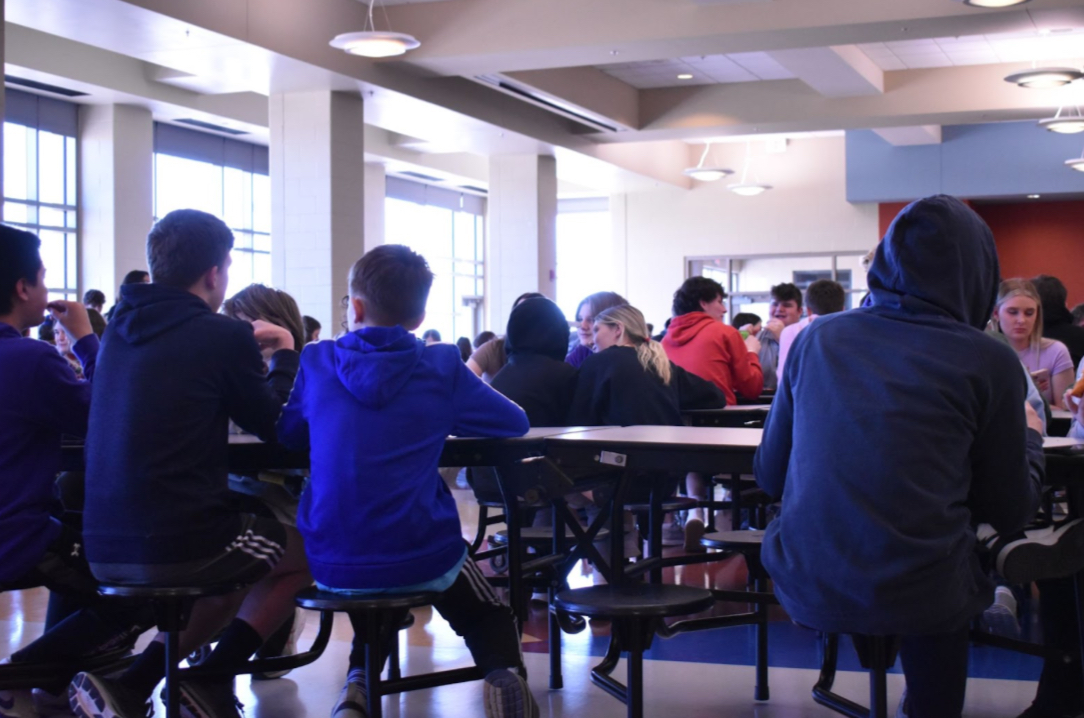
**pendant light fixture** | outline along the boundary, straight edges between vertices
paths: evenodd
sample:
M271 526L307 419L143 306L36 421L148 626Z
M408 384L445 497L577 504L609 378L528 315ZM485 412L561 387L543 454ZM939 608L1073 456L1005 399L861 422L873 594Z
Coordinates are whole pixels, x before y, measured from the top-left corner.
M748 182L747 177L750 165L750 153L751 143L747 140L746 147L745 160L740 182L728 185L728 189L736 194L743 196L755 196L761 194L766 191L772 189L771 185L760 183L754 172L754 182Z
M1004 78L1006 82L1013 83L1025 88L1038 89L1048 89L1061 87L1084 77L1084 72L1074 68L1056 67L1048 67L1042 68L1034 67L1030 70L1015 73Z
M709 165L705 167L704 164L712 145L708 141L697 166L685 169L683 174L699 181L709 182L718 180L735 172L732 169Z
M961 0L965 5L982 8L1002 8L1025 4L1031 0Z
M1039 121L1039 126L1053 132L1061 134L1074 134L1084 132L1084 115L1082 115L1079 107L1074 107L1075 115L1071 114L1062 115L1063 108L1059 108L1057 114L1052 118L1044 119Z
M370 0L366 22L363 31L340 34L330 42L331 46L353 55L374 58L391 57L401 55L420 46L420 42L409 34L386 31L376 31L373 14L376 0Z
M1065 161L1065 165L1070 168L1084 173L1084 153L1083 155L1079 158L1072 159Z

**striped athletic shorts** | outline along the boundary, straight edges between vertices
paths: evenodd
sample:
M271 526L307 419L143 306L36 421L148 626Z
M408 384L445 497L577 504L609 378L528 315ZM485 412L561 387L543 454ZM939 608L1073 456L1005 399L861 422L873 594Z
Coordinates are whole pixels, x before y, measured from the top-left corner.
M247 514L241 514L242 525L239 535L218 553L198 560L166 564L116 564L91 563L91 571L100 582L140 586L198 586L233 582L247 584L256 583L269 573L282 558L288 540L284 526L273 519Z

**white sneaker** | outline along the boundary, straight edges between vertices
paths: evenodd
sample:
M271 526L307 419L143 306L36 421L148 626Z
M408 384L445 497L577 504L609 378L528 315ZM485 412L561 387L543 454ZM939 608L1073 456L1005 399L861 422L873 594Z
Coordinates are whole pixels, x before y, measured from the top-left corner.
M331 718L368 718L367 703L367 695L365 689L365 676L363 671L359 669L353 669L349 674L346 682L334 707Z
M1084 519L1076 519L1060 526L1052 526L1025 532L1025 537L1009 543L997 551L996 564L998 572L1012 585L1025 584L1038 580L1071 576L1084 568Z
M982 621L988 631L992 634L1010 638L1020 638L1021 630L1017 616L1017 602L1010 589L1004 586L998 586L995 591L995 602L983 612Z
M512 670L506 669L499 669L489 673L484 680L484 705L486 718L539 718L539 708L525 680Z

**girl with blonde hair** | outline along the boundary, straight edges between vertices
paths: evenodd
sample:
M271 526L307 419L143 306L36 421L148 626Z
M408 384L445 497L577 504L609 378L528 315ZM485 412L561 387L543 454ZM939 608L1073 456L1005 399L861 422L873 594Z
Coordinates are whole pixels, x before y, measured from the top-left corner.
M1051 406L1062 408L1063 395L1073 383L1074 368L1067 348L1062 342L1042 337L1043 324L1041 299L1030 280L1016 278L1001 281L994 313L994 320L998 330L1004 335L1034 379L1037 387L1044 398Z

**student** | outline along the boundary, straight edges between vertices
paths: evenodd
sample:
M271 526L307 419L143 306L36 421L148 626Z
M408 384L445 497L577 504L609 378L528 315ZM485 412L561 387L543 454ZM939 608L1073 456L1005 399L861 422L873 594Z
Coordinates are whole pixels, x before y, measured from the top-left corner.
M1056 277L1048 275L1039 275L1031 279L1039 296L1043 314L1042 334L1044 338L1060 341L1068 349L1073 366L1078 366L1084 356L1084 328L1080 327L1067 307L1067 290L1064 284Z
M547 426L565 426L576 386L577 370L564 361L567 350L568 322L558 306L548 298L538 297L525 300L511 312L504 341L509 360L493 380L490 385L524 409L532 427Z
M1084 327L1084 302L1075 306L1071 311L1072 322L1075 326Z
M475 350L467 362L468 368L487 383L491 382L507 361L504 337L498 337L492 332L482 332L476 338L474 344ZM520 295L513 303L513 310L527 299L545 297L541 293L529 292ZM567 324L566 326L566 346L567 342Z
M764 377L763 390L775 390L778 384L779 343L783 329L798 322L802 314L802 295L800 290L794 283L781 283L770 288L771 299L768 323L757 337L761 343L759 357Z
M231 418L241 428L266 440L275 439L275 424L296 372L299 358L291 331L260 321L249 324L216 314L226 294L233 236L222 220L195 210L174 210L157 222L148 236L147 253L154 284L124 284L116 314L108 327L95 377L86 451L86 497L84 527L87 556L95 576L102 582L153 586L217 584L231 582L254 584L248 591L197 601L180 642L182 656L207 642L224 627L215 650L202 665L210 674L226 674L251 656L294 611L293 596L311 582L297 531L272 519L239 512L227 487L228 424ZM77 674L70 691L72 709L80 718L144 716L144 705L164 673L164 637L160 634L125 672L113 679L87 673ZM186 712L195 718L238 716L232 679L193 676L179 686ZM261 348L270 368L265 377Z
M21 336L23 331L42 323L47 309L59 327L57 333L74 338L71 347L88 381L94 379L99 343L91 328L86 309L79 302L50 301L36 235L0 224L0 407L0 555L0 592L43 586L50 590L50 618L45 635L12 655L10 662L57 661L101 652L133 639L142 630L129 607L98 600L97 583L89 570L78 530L57 520L53 496L61 459L61 435L83 436L86 432L92 385L77 380L67 361L49 344ZM34 715L29 691L0 691L3 716ZM59 601L69 608L86 608L58 625L54 617ZM33 701L49 697L36 689Z
M462 360L466 363L469 359L473 351L473 348L470 339L466 337L461 337L456 340L456 345L460 352Z
M83 300L84 306L88 309L92 309L100 313L103 309L106 297L103 292L96 289L90 289L84 293Z
M723 407L727 401L725 394L711 383L685 370L669 359L662 346L649 338L642 312L626 304L612 307L594 316L593 343L597 351L583 362L569 417L569 424L578 426L683 425L681 410Z
M733 316L731 322L731 326L741 331L745 331L750 335L756 336L763 328L763 323L761 317L757 314L745 312L740 312Z
M223 302L223 313L230 317L250 323L260 320L287 330L293 339L294 345L299 352L307 343L304 325L296 300L286 292L259 284L251 284Z
M442 341L442 337L438 330L432 329L424 331L422 338L427 346L443 342Z
M61 327L54 332L55 346L58 354L68 362L75 374L76 378L81 380L85 378L83 368L80 360L75 354L72 349L73 342L66 330ZM88 323L89 321L89 312L88 314Z
M846 294L844 288L837 282L830 280L816 280L810 284L806 291L805 302L807 309L807 317L784 328L780 336L779 341L778 374L782 376L786 359L797 335L817 317L842 312L845 307Z
M999 267L992 233L978 215L954 197L934 196L911 204L898 215L880 246L869 275L873 306L818 319L793 347L754 461L757 481L766 492L782 499L781 512L766 530L762 556L781 604L796 623L825 632L899 636L910 718L959 717L966 689L969 624L993 601L993 584L980 567L973 524L986 522L1002 533L1018 531L1036 513L1041 489L1043 462L1039 419L1025 404L1025 388L1015 354L982 333L996 296Z
M604 310L617 306L629 304L621 295L613 292L598 292L583 299L577 308L575 317L578 343L566 356L566 361L574 367L579 368L583 363L594 351L594 339L593 332L594 318Z
M122 287L129 284L150 283L150 275L146 270L130 270L122 280ZM120 301L120 296L117 301L104 316L107 322L111 321Z
M1038 294L1031 282L1024 279L1010 279L1002 282L999 288L994 318L998 331L1005 335L1021 361L1032 374L1043 397L1051 406L1062 408L1063 393L1073 384L1073 365L1067 348L1061 342L1043 337L1043 308Z
M383 245L368 252L354 264L350 274L350 333L334 343L322 343L305 352L295 388L278 426L281 441L298 449L311 445L312 470L310 487L303 496L299 521L313 574L321 587L351 595L428 591L440 594L434 606L464 638L475 661L485 672L485 712L488 717L538 716L538 708L526 683L518 632L512 610L500 601L465 550L455 501L436 468L447 435L507 437L523 435L529 427L523 411L471 374L452 345L427 346L410 334L422 323L433 275L423 257L400 245ZM352 616L356 637L347 680L333 714L334 718L360 718L365 715L365 619Z
M305 345L320 340L320 334L322 327L319 321L312 317L307 315L303 315L302 319L305 336Z

